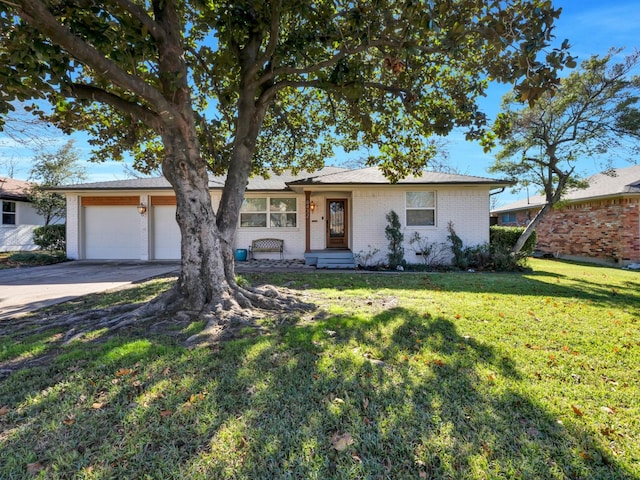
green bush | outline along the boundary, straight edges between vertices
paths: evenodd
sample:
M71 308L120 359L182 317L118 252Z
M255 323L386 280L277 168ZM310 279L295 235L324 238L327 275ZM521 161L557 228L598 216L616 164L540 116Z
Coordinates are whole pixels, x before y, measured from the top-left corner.
M512 254L511 249L521 234L512 231L504 234L499 240L493 241L489 244L485 244L469 247L465 247L462 240L456 233L451 221L448 226L449 233L448 238L454 258L453 262L455 266L463 270L472 269L482 271L490 270L493 271L518 271L525 268L528 255L524 249L517 254ZM510 227L498 227L505 230L515 230ZM533 245L535 245L535 237L533 236ZM501 235L501 232L495 235L497 236ZM510 240L514 243L509 244ZM525 246L529 245L528 241Z
M387 256L390 268L394 269L401 265L403 266L406 263L404 259L404 250L403 245L404 235L402 232L402 227L397 213L393 210L392 210L386 214L386 219L388 223L387 227L385 227L385 235L389 243L389 252Z
M54 251L64 251L66 248L66 226L63 224L52 225L37 227L34 231L34 243L43 250Z
M524 227L490 226L490 244L492 248L502 251L503 250L511 251L519 238L526 228ZM537 233L534 231L525 243L521 251L522 254L530 255L533 253L537 240Z
M43 265L48 265L67 261L66 253L61 251L49 252L26 252L18 252L13 254L8 257L8 261L13 264L28 265L32 266Z

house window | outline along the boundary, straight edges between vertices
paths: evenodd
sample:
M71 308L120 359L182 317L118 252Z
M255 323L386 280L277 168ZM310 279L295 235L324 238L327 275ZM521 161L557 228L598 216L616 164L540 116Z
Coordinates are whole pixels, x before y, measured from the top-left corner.
M501 217L501 223L505 224L508 223L516 223L516 214L512 212L508 213L503 213Z
M297 227L297 207L295 198L270 198L270 228L289 227Z
M297 198L267 197L259 197L257 198L245 198L240 211L240 227L277 228L297 226Z
M241 227L267 227L267 198L245 198L240 211L240 223Z
M436 199L435 192L431 191L423 191L419 192L406 192L406 226L435 226L435 217Z
M2 225L16 225L16 203L11 201L2 201Z

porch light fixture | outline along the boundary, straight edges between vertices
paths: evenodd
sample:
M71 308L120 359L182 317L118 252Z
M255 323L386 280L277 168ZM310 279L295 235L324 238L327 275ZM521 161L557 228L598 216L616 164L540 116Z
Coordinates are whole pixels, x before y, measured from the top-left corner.
M313 212L315 211L316 207L315 203L313 202L315 201L311 201L309 205L310 211Z
M147 208L145 204L141 202L137 207L137 209L140 214L141 215L145 215L146 211L147 213Z

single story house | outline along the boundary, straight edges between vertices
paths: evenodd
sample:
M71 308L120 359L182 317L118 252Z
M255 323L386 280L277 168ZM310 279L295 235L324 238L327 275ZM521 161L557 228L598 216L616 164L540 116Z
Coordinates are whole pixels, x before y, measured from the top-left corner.
M283 240L282 258L323 262L322 258L345 252L353 264L353 254L379 249L382 262L388 250L388 242L385 237L386 214L393 209L399 216L405 233L406 260L411 263L421 263L407 242L415 230L433 242L446 242L448 222L453 222L457 233L468 246L482 244L489 240L489 203L491 190L507 186L509 182L479 177L428 172L419 177L410 176L392 185L376 167L353 170L335 167L328 167L312 173L273 175L266 179L261 177L251 178L247 187L235 239L235 249L249 249L255 240L273 238ZM67 255L73 259L124 260L167 260L180 258L180 233L175 218L175 196L167 180L162 177L79 184L59 187L55 190L67 196ZM210 177L209 184L213 207L217 208L224 183L224 177ZM255 252L255 258L281 258L278 252Z
M583 189L572 189L565 194L560 205L550 211L537 226L537 250L557 257L609 264L627 265L640 262L640 164L631 167L615 169L594 175L588 179L588 187ZM543 195L517 201L493 210L492 215L496 217L498 225L512 225L525 226L532 220L545 203Z
M33 242L33 232L36 227L44 225L45 221L43 217L36 212L28 198L27 193L31 184L27 182L10 178L0 177L0 201L2 208L2 219L0 225L0 251L6 252L11 251L34 250L38 248Z

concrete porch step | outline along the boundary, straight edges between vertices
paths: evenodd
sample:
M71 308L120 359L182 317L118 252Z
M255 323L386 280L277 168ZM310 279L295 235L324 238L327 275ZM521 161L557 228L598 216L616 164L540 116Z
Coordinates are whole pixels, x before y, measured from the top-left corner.
M352 252L347 250L328 250L324 251L317 251L305 253L305 264L316 266L316 268L339 269L355 269L356 265L354 257Z

